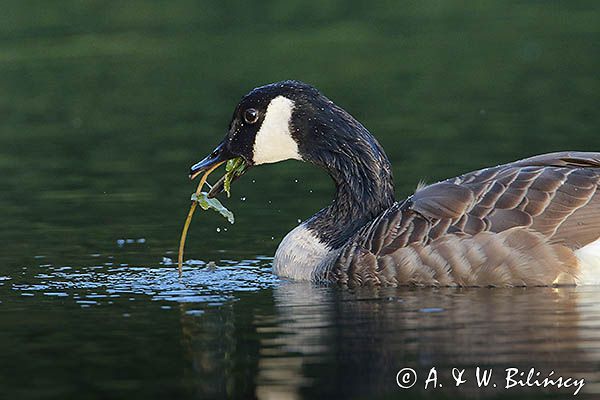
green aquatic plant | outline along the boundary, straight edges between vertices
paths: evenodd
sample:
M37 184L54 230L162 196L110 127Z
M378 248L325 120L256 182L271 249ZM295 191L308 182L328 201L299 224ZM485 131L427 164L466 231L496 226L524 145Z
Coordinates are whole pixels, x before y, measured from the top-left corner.
M213 197L211 198L207 192L203 192L202 189L210 173L224 163L222 162L216 164L206 171L200 180L199 184L196 191L191 197L192 203L183 227L180 239L178 258L178 270L180 278L182 271L184 248L188 230L195 210L198 205L204 210L212 209L224 216L232 225L235 221L233 213L229 210L217 199ZM241 156L228 161L226 165L226 173L223 178L223 188L227 193L228 197L230 197L231 182L237 177L241 175L245 172L247 165Z
M230 197L230 191L231 183L236 177L240 176L245 172L246 166L245 162L242 157L238 157L228 161L226 165L226 173L224 177L224 189L226 192L228 197Z
M198 203L199 206L204 210L212 209L218 212L224 217L232 224L235 222L233 213L224 206L218 199L214 198L209 198L208 193L204 192L198 193L192 193L191 200Z

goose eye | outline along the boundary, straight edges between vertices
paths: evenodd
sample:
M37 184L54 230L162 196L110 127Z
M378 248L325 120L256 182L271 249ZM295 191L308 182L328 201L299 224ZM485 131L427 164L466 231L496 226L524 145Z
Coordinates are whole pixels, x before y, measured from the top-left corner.
M253 124L257 122L259 114L257 110L253 108L250 108L244 111L244 120L249 124Z

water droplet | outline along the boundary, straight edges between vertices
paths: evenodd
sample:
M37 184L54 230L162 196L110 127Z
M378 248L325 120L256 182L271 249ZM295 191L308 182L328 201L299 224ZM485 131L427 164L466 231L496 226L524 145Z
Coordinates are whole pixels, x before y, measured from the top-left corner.
M220 232L221 230L218 226L216 229L217 232Z
M125 240L123 239L119 239L117 240L117 244L119 247L123 247L125 243Z
M274 237L272 235L271 240L274 240Z
M297 183L298 183L298 179L295 179L294 182Z
M297 222L300 223L302 222L301 219L297 219Z
M242 201L246 201L246 197L241 197L240 200Z

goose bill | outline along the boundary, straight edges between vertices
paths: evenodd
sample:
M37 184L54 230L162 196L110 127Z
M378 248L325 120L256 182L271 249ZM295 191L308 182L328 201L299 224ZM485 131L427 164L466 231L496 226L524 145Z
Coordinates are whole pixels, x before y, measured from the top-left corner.
M190 179L194 179L195 178L202 173L208 170L215 165L221 163L225 162L235 157L235 155L231 154L226 148L224 142L221 142L210 154L200 161L191 167L189 175Z
M191 167L189 175L190 179L194 179L199 175L217 164L223 163L237 156L228 151L225 147L224 143L222 142L205 158ZM225 181L226 173L214 184L208 193L207 197L212 198L224 191L225 187ZM232 182L236 180L247 171L248 167L247 163L243 170L238 174L232 176Z

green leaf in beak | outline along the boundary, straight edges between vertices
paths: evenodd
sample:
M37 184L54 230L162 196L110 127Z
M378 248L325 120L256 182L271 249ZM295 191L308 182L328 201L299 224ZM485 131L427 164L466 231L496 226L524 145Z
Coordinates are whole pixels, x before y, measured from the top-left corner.
M240 176L244 172L246 165L242 157L238 157L228 161L226 165L226 173L224 183L224 189L227 193L227 196L230 197L230 193L231 183L235 177Z

